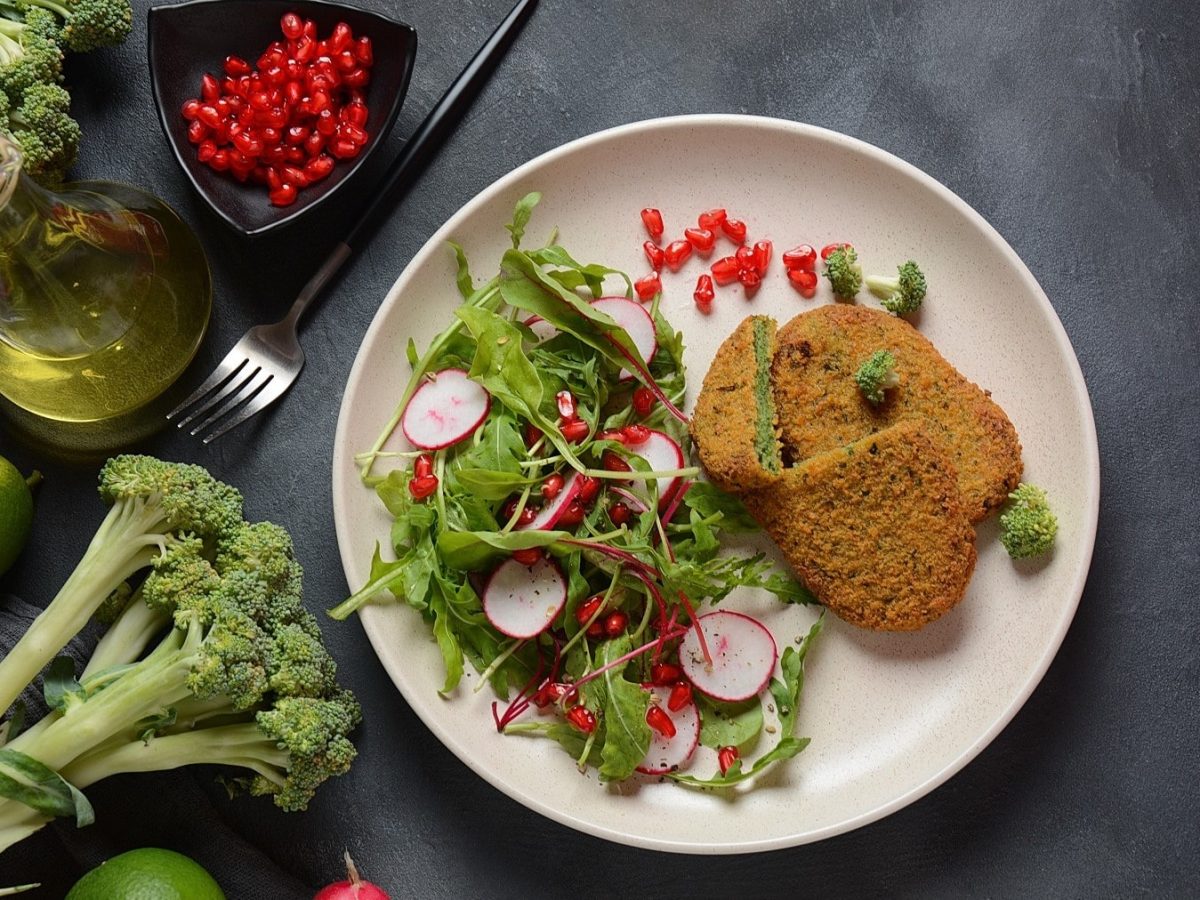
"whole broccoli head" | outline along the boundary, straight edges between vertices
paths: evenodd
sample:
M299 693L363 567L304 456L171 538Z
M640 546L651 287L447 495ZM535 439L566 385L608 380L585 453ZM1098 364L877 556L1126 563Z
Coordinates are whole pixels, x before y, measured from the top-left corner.
M103 500L114 505L119 501L145 503L162 519L162 529L219 539L240 527L242 523L242 496L238 490L214 478L206 469L197 465L166 462L153 457L140 455L122 455L109 460L101 470L99 489Z
M1058 526L1056 517L1050 509L1045 492L1032 484L1021 484L1009 496L1009 502L1000 518L1001 541L1012 558L1026 558L1041 555L1049 550L1055 539Z
M862 272L855 249L848 245L844 245L831 253L825 261L824 275L829 281L835 295L840 298L851 299L857 295L862 285Z
M132 10L128 0L17 0L17 5L25 14L26 20L36 11L48 11L61 20L62 40L68 50L75 52L84 52L121 43L129 36L132 23Z
M81 133L79 125L70 115L70 96L60 85L47 83L36 83L26 89L18 105L12 106L4 94L3 109L7 117L7 129L22 151L23 169L32 177L45 183L61 182L77 156Z
M894 277L871 276L866 279L867 286L870 291L881 298L882 305L891 313L899 315L915 312L922 304L927 292L927 282L923 273L914 261L910 260L898 267L898 274Z
M889 350L881 349L876 351L860 366L855 375L855 381L866 399L875 406L885 401L885 391L898 385L900 380L895 372L895 357Z

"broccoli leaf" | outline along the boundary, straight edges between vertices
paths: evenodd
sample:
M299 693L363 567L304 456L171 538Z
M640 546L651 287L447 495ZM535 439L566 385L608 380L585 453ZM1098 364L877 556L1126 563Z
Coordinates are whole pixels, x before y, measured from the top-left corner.
M94 823L94 810L84 795L55 771L34 758L10 748L0 749L0 797L17 801L29 807L42 815L52 818L74 816L77 827L81 828Z
M62 710L74 699L81 699L85 691L75 677L75 662L70 656L61 656L54 659L48 668L43 679L43 693L47 706L53 710Z

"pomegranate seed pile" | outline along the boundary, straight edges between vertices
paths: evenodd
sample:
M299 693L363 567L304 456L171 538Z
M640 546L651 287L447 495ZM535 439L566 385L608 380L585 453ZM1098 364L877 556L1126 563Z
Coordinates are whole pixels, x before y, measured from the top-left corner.
M356 157L370 139L365 127L369 115L364 95L374 58L370 37L355 37L349 25L339 21L326 39L318 39L316 23L287 12L280 20L283 39L272 42L253 65L236 55L225 57L222 78L206 73L201 80L200 97L187 100L180 111L188 122L187 139L197 147L197 159L217 172L226 172L238 181L266 185L271 204L282 207L295 203L299 191L328 177L338 161Z
M647 208L640 211L641 220L650 238L641 245L652 271L634 282L634 290L641 301L648 302L663 291L661 273L664 268L677 273L693 252L705 258L712 254L719 236L723 236L735 245L735 253L715 259L708 271L699 275L693 294L694 303L702 313L710 313L716 294L715 287L740 282L747 300L755 295L767 273L773 254L773 243L767 239L748 243L748 226L744 220L730 218L725 208L712 209L699 214L696 226L685 228L681 239L660 244L666 229L659 209ZM804 297L810 299L815 295L818 283L816 250L808 244L802 244L783 254L781 258L790 284ZM819 253L823 261L835 250L851 244L837 242L826 245Z

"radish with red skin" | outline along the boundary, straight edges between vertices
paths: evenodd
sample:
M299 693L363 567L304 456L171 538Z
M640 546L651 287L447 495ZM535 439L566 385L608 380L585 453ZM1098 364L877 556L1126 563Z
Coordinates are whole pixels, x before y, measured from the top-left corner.
M522 323L533 332L539 342L549 340L558 334L558 330L553 324L539 316L534 315L528 318Z
M491 397L483 387L468 377L468 373L461 369L446 369L421 382L409 401L402 416L401 423L404 435L413 446L423 449L436 450L451 446L471 435L487 416L490 410Z
M489 621L498 631L510 637L522 639L532 638L546 630L565 605L567 594L567 583L561 569L553 559L545 557L531 566L525 566L514 558L507 559L494 570L488 580L482 596L483 610Z
M592 307L607 314L626 331L647 367L658 350L657 336L653 319L643 306L623 297L603 297L591 302ZM619 376L621 380L628 380L634 377L630 371L622 369Z
M347 870L347 880L336 882L323 888L314 896L314 900L390 900L390 896L382 889L372 883L362 880L347 850L344 857Z
M679 662L684 673L696 689L715 699L725 701L740 701L755 696L768 684L777 660L777 647L769 630L758 621L744 614L726 610L721 610L698 617L694 627L688 629L679 647ZM707 663L696 630L702 629L712 663Z
M678 442L664 432L647 428L648 434L645 440L630 450L645 460L653 471L666 471L684 468L684 454ZM658 485L660 509L669 500L680 481L680 476L670 476L657 479Z
M672 688L644 683L644 688L652 694L652 708L657 708L669 717L670 724L674 727L674 735L668 738L656 729L651 728L651 741L646 754L637 768L638 772L649 775L660 775L683 768L690 760L699 742L701 724L698 709L691 700L674 711L667 709Z
M581 477L578 472L572 472L565 479L559 491L552 500L546 503L532 520L524 524L520 523L516 526L516 530L552 530L563 516L571 504L577 497L581 488Z

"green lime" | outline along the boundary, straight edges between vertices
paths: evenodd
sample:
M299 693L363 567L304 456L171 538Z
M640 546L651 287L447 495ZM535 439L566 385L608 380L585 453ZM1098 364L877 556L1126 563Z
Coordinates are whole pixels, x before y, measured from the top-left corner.
M187 856L168 850L155 848L143 848L124 853L110 859L82 877L68 893L66 900L225 900L225 896L218 884L201 866Z
M0 457L0 575L4 574L11 566L25 545L30 529L33 513L33 501L27 481L7 459Z

